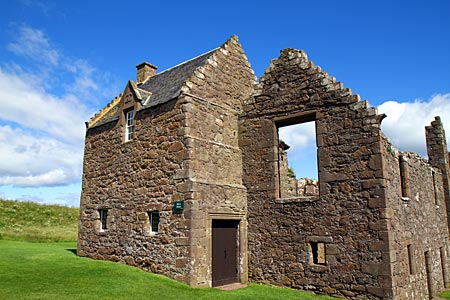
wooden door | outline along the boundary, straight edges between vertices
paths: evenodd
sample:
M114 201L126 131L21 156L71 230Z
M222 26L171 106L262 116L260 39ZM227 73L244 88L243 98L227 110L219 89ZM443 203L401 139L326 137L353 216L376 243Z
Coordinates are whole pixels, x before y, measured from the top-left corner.
M212 286L219 286L228 284L238 282L238 247L237 238L239 221L233 220L212 220Z

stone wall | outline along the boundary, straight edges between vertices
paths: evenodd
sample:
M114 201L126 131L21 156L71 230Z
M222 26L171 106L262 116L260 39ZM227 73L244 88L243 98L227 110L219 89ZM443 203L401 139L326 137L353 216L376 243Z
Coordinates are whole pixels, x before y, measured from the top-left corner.
M289 149L289 146L282 141L280 141L278 151L279 159L278 157L279 165L279 182L280 188L279 197L286 198L298 197L298 184L295 173L293 171L289 166L287 150Z
M187 165L192 194L192 223L190 235L190 244L192 256L191 264L193 271L190 284L196 286L212 286L212 257L211 253L212 219L218 219L239 220L239 268L239 281L247 282L247 208L246 189L242 184L242 154L238 144L238 117L242 109L242 99L248 98L253 90L255 78L245 55L236 37L232 37L229 41L219 48L208 61L206 65L198 68L188 81L184 90L186 102L183 108L188 120L188 125L184 131L186 144L190 152L190 160Z
M78 254L97 259L117 261L162 274L197 287L212 285L212 220L239 220L238 242L239 282L252 281L286 286L355 299L423 299L435 294L449 281L447 212L450 206L448 153L442 125L438 117L427 129L429 163L415 154L397 152L382 135L379 125L384 117L309 60L303 51L286 49L274 60L256 86L252 70L236 37L232 37L189 77L177 98L154 107L136 110L134 140L124 142L124 117L87 129L80 210ZM318 163L318 182L289 175L287 158L278 138L278 127L315 121ZM159 234L150 232L148 211L160 211ZM128 97L130 107L141 107L131 102L130 83L114 104L116 108L123 97ZM107 231L101 229L99 209L108 209ZM173 210L174 201L184 201L185 207L181 212Z
M83 189L80 207L81 212L79 230L78 254L92 258L123 262L188 283L193 286L211 286L211 224L213 219L239 220L239 281L247 282L247 223L246 189L242 184L242 153L238 146L238 117L242 108L242 99L250 97L255 81L254 74L236 37L232 38L216 50L203 66L198 67L185 83L178 98L164 104L136 111L134 140L124 143L124 122L120 120L87 129L83 178ZM161 214L158 234L150 234L149 210L157 210ZM99 209L108 209L108 230L101 231ZM185 208L182 212L173 211L174 201L184 201ZM128 100L131 94L128 86L123 94Z
M189 155L184 144L184 136L179 132L186 120L180 102L172 101L154 109L137 112L135 122L135 139L123 143L123 128L117 121L89 129L86 136L83 177L83 188L80 206L80 219L78 249L78 255L104 260L119 261L186 282L190 271L188 266L183 263L189 255L189 250L185 241L189 236L189 219L185 214L173 213L173 202L187 198L187 191L180 189L186 180L176 176L182 169ZM158 210L161 215L158 235L151 235L148 214L148 210ZM108 209L108 228L105 232L100 230L100 218L98 209Z
M299 178L297 181L297 195L300 196L318 196L319 194L319 189L318 182L316 179L308 178Z
M391 262L393 293L394 299L430 299L429 292L434 296L448 284L448 250L449 243L442 174L440 170L431 166L427 161L416 154L408 152L403 153L393 148L385 139L382 150L383 154L385 181L390 182L386 189L388 202L385 217L388 221L390 239L389 250L389 258ZM409 190L406 195L402 191L402 176ZM426 266L426 252L431 264ZM402 162L402 172L400 166Z
M381 135L379 127L382 117L350 91L308 60L305 53L299 50L287 49L282 51L280 57L272 62L261 79L255 97L246 100L245 113L241 118L240 141L244 159L244 184L247 188L250 257L249 266L249 277L255 281L288 286L360 299L387 299L392 296L389 259L378 247L387 248L388 243L385 207L370 207L371 202L381 203L386 201L384 197L386 183L383 178L381 159ZM278 148L278 127L314 120L316 124L320 196L292 199L279 197ZM316 263L315 249L322 249L320 255L325 257L326 263Z

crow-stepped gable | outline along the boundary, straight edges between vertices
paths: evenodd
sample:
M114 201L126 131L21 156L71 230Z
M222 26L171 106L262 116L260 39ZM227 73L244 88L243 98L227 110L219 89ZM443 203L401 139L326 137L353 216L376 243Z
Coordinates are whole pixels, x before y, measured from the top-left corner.
M137 66L137 82L129 81L122 92L87 123L79 229L78 255L121 262L170 277L196 287L208 287L250 281L285 286L354 299L430 299L449 284L449 155L441 119L437 117L426 130L429 161L414 153L397 151L382 133L380 125L384 117L339 82L311 62L303 51L292 49L282 50L279 58L272 60L264 75L257 81L237 37L233 36L220 47L159 73L154 65L145 62ZM305 122L315 122L319 180L297 178L289 168L286 153L288 146L278 138L278 128Z

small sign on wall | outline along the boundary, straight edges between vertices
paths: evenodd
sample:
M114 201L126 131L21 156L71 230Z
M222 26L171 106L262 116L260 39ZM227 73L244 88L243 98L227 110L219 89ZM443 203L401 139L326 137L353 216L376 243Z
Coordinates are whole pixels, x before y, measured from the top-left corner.
M184 201L175 201L173 206L173 210L176 211L183 211L184 209Z

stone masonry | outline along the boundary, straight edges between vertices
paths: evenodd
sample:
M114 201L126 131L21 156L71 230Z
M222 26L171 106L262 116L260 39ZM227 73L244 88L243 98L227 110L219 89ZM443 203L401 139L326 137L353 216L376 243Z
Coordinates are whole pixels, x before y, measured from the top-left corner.
M355 299L430 299L449 284L449 157L442 122L438 116L426 129L429 161L416 154L397 151L379 129L384 116L311 62L302 50L283 49L279 58L273 60L258 83L237 38L233 36L220 47L160 73L153 64L143 63L137 66L137 83L130 80L121 94L113 100L87 123L77 255L120 262L171 277L195 287L208 287L221 284L221 267L217 262L217 243L223 237L215 233L218 225L234 232L235 249L223 251L225 256L237 257L231 267L232 281L245 283L250 281L284 286ZM278 137L279 127L315 120L318 164L318 180L298 179L288 170L287 147Z

